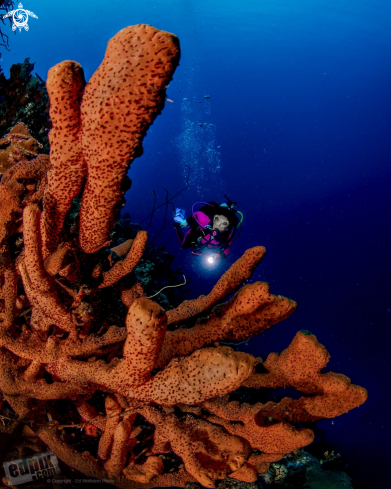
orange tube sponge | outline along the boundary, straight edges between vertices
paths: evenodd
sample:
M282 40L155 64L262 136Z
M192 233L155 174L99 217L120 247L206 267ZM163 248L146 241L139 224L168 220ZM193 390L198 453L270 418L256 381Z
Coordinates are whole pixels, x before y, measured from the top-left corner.
M288 398L283 399L279 404L267 403L263 409L264 415L278 416L291 421L315 421L338 416L362 404L367 398L367 392L364 388L351 384L349 377L331 372L325 373L320 372L327 364L330 357L325 347L318 342L315 336L307 331L300 331L295 336L289 347L280 354L271 353L263 364L268 373L253 374L244 384L248 387L259 388L263 387L270 388L293 388L310 396L295 400Z
M243 464L250 453L250 445L242 438L236 437L228 434L218 426L206 422L202 420L189 416L179 422L175 415L166 416L164 427L168 432L167 434L172 448L175 453L181 457L185 465L186 470L205 487L214 488L216 479L224 479L231 473L239 469ZM210 446L214 446L214 451L210 450ZM195 444L192 440L197 440ZM203 436L199 436L202 432Z
M78 400L74 403L78 412L84 421L88 421L89 423L103 431L104 431L106 424L106 417L100 414L89 404L83 400Z
M8 238L16 231L20 223L19 219L22 211L20 207L19 200L12 190L0 183L0 277L0 299L4 301L4 308L0 305L0 329L9 329L13 326L15 315L15 310L17 295L17 285L15 269L15 264L11 259Z
M40 426L34 429L35 433L47 444L50 449L52 449L61 460L70 466L91 477L98 479L105 479L107 476L106 471L102 468L97 459L96 459L88 452L81 453L76 450L65 442L60 436L58 432L55 428L44 426Z
M145 298L140 298L134 302L128 311L126 320L127 336L123 351L123 359L110 365L103 361L91 362L85 362L63 359L47 368L61 378L73 378L84 383L92 382L103 386L107 389L117 392L124 396L129 396L130 389L147 381L150 377L158 356L167 326L166 316L162 308L156 303Z
M144 134L164 105L165 90L180 57L177 37L142 24L122 30L110 41L104 60L84 91L83 72L77 63L66 61L51 69L48 78L53 126L50 136L52 166L44 154L29 162L33 141L21 147L28 135L13 131L0 144L12 147L0 156L0 164L16 163L5 171L0 184L0 392L19 418L29 422L38 435L65 463L87 475L111 480L118 487L133 489L180 486L196 481L211 488L225 476L250 483L274 461L314 440L312 431L294 424L333 417L361 404L366 398L366 390L354 385L343 375L321 372L330 356L311 334L299 333L284 353L269 355L267 362L219 343L245 341L291 315L297 303L287 298L270 294L269 285L262 282L245 285L266 253L263 247L253 247L231 266L207 295L185 303L166 313L158 304L146 298L141 286L132 280L117 282L133 270L145 251L147 233L141 230L135 239L96 254L109 240L111 227L122 202L125 187L122 183L130 163L141 154ZM250 388L291 387L303 392L304 397L251 405L229 400L243 398L237 389L246 386ZM94 458L89 452L79 453L59 435L60 428L88 427L95 438ZM76 195L82 199L78 217L72 208L66 227L63 219ZM69 436L68 441L83 450L93 446L83 438ZM122 259L113 265L113 251ZM167 332L167 323L180 328ZM16 425L12 420L5 428L10 431ZM104 400L106 414L99 414Z
M258 477L258 472L255 466L247 462L245 462L245 463L241 468L230 474L229 473L229 477L237 480L250 483L255 482L257 481Z
M41 252L41 244L39 228L41 213L38 206L34 205L30 205L25 208L23 214L24 229L25 263L32 287L47 292L53 287L45 270Z
M131 376L131 385L136 386L144 383L150 379L151 373L155 366L166 331L167 325L166 315L163 309L156 303L146 298L140 298L132 304L128 311L126 322L128 335L123 350L124 359L126 359L126 371L122 370L127 376Z
M180 328L174 331L167 332L157 366L163 366L174 357L186 355L197 349L215 342L226 341L243 341L262 332L292 314L296 308L296 302L281 296L275 296L269 293L270 288L269 284L262 282L257 282L240 289L231 300L215 308L207 319L199 320L193 328ZM229 276L230 269L225 275Z
M104 432L99 440L98 455L102 460L108 459L110 454L114 436L115 431L120 422L120 414L122 410L120 405L114 396L108 395L105 400L106 422Z
M137 283L129 289L122 290L121 295L121 300L123 304L124 304L126 308L129 308L133 302L137 299L145 296L141 283Z
M171 406L182 402L188 404L198 404L204 400L231 392L241 386L245 379L250 376L254 368L255 360L252 356L241 352L237 352L227 347L219 347L217 348L206 348L198 350L188 357L177 358L171 361L169 365L156 375L148 382L129 391L128 395L144 401L157 403L163 405Z
M4 268L3 272L4 274L4 284L1 296L2 299L4 299L4 320L1 327L7 330L11 328L13 325L15 317L15 304L17 296L17 282L14 264L11 262L5 265L5 267L1 267L0 268Z
M120 422L116 428L113 438L113 444L109 460L105 464L105 468L110 478L116 479L120 477L125 466L129 447L128 446L132 428L136 415L137 414L128 413L123 421Z
M146 244L148 236L147 231L141 231L137 233L136 237L133 242L132 246L128 252L124 260L118 262L108 271L103 273L103 280L99 287L100 288L104 288L112 285L125 276L130 273L138 263L142 257Z
M70 314L61 303L58 298L50 276L46 273L43 262L41 251L41 243L39 226L41 213L38 206L30 205L25 208L24 213L24 231L25 253L24 261L20 262L19 267L26 293L31 303L38 309L44 313L46 317L51 319L57 326L69 332L76 332L76 324L73 322Z
M84 72L80 65L73 61L64 61L49 69L47 80L47 88L50 101L50 116L53 126L49 134L50 148L50 159L52 167L48 175L49 185L45 193L43 218L41 224L43 255L44 259L56 249L60 232L62 228L66 214L69 209L73 199L77 196L81 189L86 173L86 167L82 153L81 140L80 104L85 85Z
M49 384L43 379L36 380L32 379L27 380L20 374L20 370L15 358L12 354L2 347L0 350L0 389L3 394L9 396L31 397L42 400L71 398L88 392L92 390L86 386L82 386L78 383L66 382L56 382Z
M77 451L63 440L55 429L43 426L33 429L37 435L48 445L63 462L86 475L96 479L107 480L108 478L107 472L102 467L98 460L93 457L89 452L85 452L81 453ZM168 473L160 476L154 477L152 481L141 486L139 482L134 482L123 476L115 481L116 487L127 489L151 489L157 487L185 487L187 482L194 482L194 480L183 468L177 472L172 474Z
M4 346L15 354L22 358L43 363L49 363L57 361L61 357L69 357L93 355L102 347L116 343L125 341L126 337L126 330L112 325L105 334L100 336L90 335L83 339L71 335L66 339L60 339L50 336L45 344L38 333L32 333L25 335L21 335L18 339L13 338L8 334L0 331L0 345Z
M146 461L142 464L137 464L131 463L124 469L123 473L129 480L145 484L149 482L164 471L163 461L159 457L155 456L149 456Z
M214 488L217 479L223 479L243 466L251 452L251 447L245 439L230 435L218 425L214 425L188 414L180 419L174 414L164 415L152 406L146 406L140 412L145 418L156 426L155 439L159 445L168 440L174 452L182 458L187 472L205 487Z
M64 243L60 243L56 250L45 259L44 264L45 269L47 273L53 276L57 275L66 265L65 264L70 255L70 251L68 246Z
M80 245L85 253L94 253L107 243L110 229L114 221L114 216L123 195L121 183L132 161L142 154L142 142L147 130L164 106L165 91L179 61L179 42L176 36L147 25L137 25L122 29L109 41L104 59L86 86L81 107L83 152L88 166L88 175L80 212Z
M254 405L250 405L245 403L241 405L235 401L229 402L227 397L222 397L203 402L200 406L214 415L205 417L211 422L219 424L225 427L229 433L243 437L249 441L252 447L269 454L277 454L288 453L311 443L315 436L311 430L302 428L297 429L288 423L283 421L267 424L262 422L258 415L263 405L259 403Z
M119 257L124 258L127 254L128 252L131 248L133 244L134 239L129 239L124 242L110 249L111 252L113 252L119 256Z
M164 405L173 405L181 402L195 404L212 397L230 392L239 387L252 372L256 360L250 355L234 351L229 347L207 348L194 352L191 356L174 360L163 370L151 378L151 374L157 360L166 329L166 316L159 305L145 298L136 300L129 309L126 321L128 334L124 347L123 359L110 365L102 361L90 362L62 359L46 368L64 380L76 381L84 383L91 382L127 397L133 397L142 401L155 402Z
M0 200L1 204L0 209L0 256L8 250L8 237L15 231L17 219L21 216L22 210L20 207L19 200L12 190L1 184L0 185Z
M197 315L209 309L228 296L237 291L239 287L249 280L256 268L263 259L266 253L266 249L262 246L258 246L253 248L246 250L242 257L238 259L218 281L210 293L206 296L202 295L196 299L182 302L177 308L167 311L168 325L177 324Z

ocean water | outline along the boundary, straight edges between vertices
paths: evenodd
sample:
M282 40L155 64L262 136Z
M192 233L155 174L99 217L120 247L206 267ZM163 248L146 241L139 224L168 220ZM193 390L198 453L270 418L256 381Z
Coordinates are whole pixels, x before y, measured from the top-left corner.
M168 89L166 106L145 137L143 156L133 162L129 174L133 181L125 209L137 223L152 209L154 190L159 204L189 184L189 188L174 199L174 205L190 211L193 202L214 200L223 203L225 194L238 203L237 208L244 213L243 229L229 256L215 268L207 268L202 261L179 248L171 225L153 241L176 254L173 266L182 266L189 282L189 298L208 293L221 274L250 246L265 245L268 253L252 279L270 282L272 292L297 300L299 309L289 318L240 348L262 357L287 347L297 330L309 329L332 354L328 369L348 375L354 383L369 389L369 399L364 405L336 419L319 423L328 441L336 445L347 464L356 489L390 488L388 469L390 429L389 403L391 302L390 274L391 200L391 56L391 3L381 0L341 0L337 2L301 0L226 0L151 0L122 2L25 0L24 7L39 16L29 20L30 30L13 33L8 25L1 27L9 36L10 52L1 47L1 66L7 77L10 65L28 58L36 62L35 71L44 79L50 67L67 58L82 63L87 80L101 62L108 39L124 26L143 23L177 34L181 44L181 62ZM155 215L149 230L151 240L163 226L164 208Z

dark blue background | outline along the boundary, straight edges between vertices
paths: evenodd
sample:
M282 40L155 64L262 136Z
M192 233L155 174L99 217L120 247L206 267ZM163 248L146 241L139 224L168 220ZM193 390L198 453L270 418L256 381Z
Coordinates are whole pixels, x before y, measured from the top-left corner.
M223 193L238 201L238 207L244 214L243 233L234 245L230 258L216 269L205 269L200 262L178 247L171 226L155 240L177 254L173 266L183 266L190 281L191 297L208 293L222 272L250 246L265 245L268 251L254 278L270 282L272 292L296 299L299 308L292 317L242 347L260 356L286 348L298 329L309 329L331 353L330 370L346 374L369 391L369 399L363 406L335 420L321 423L330 442L338 444L343 457L348 461L356 487L388 488L389 412L389 360L391 315L390 278L391 141L390 134L390 44L391 4L384 0L341 0L337 2L304 0L225 1L219 0L148 0L113 4L99 0L86 2L25 1L25 7L40 17L29 21L30 30L10 36L11 53L3 52L1 64L6 74L10 65L30 56L42 78L52 65L67 58L82 63L88 79L102 60L107 40L126 24L147 23L179 35L183 57L167 93L170 100L144 140L144 155L133 163L129 174L133 181L126 208L136 222L151 211L154 189L160 202L164 201L166 188L171 196L185 185L186 164L191 165L190 187L174 203L190 211L191 203L201 200L224 201ZM150 229L151 238L161 228L163 215L157 213Z

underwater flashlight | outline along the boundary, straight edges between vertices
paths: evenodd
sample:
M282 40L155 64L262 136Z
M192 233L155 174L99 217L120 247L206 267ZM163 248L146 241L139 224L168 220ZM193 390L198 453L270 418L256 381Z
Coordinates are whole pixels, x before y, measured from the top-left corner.
M218 258L215 253L211 252L209 252L204 255L204 263L208 268L216 266L218 262Z

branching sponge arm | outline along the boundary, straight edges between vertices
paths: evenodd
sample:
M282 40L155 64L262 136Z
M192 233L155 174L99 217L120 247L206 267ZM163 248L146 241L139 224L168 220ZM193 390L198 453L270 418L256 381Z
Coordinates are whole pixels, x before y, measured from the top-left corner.
M266 253L266 248L262 246L259 246L246 250L242 257L240 257L218 281L210 293L206 296L203 295L196 299L182 302L178 307L167 312L168 322L169 325L178 324L199 314L211 308L218 303L237 291L239 287L249 280L256 268L262 261Z

